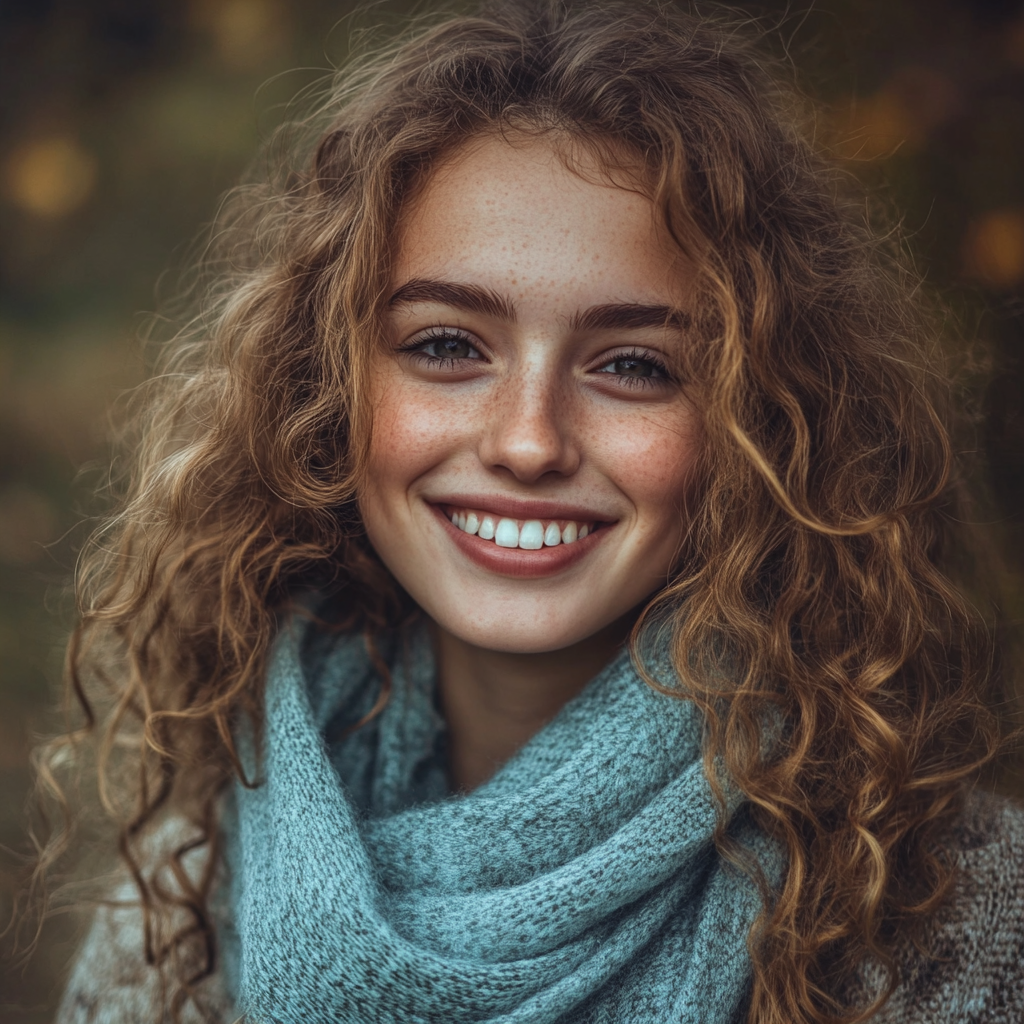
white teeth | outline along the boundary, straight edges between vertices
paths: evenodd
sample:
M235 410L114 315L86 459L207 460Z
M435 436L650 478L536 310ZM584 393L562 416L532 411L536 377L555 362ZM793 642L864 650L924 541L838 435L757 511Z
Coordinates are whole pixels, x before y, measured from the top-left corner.
M503 518L498 521L495 533L495 543L499 546L509 548L514 548L519 546L519 528L515 520Z
M452 524L465 533L478 536L485 541L493 540L500 547L533 550L573 543L586 537L593 531L592 525L569 521L561 529L558 521L548 521L546 527L543 521L535 519L526 521L520 526L517 520L464 510L457 510L452 512L450 517Z
M544 544L544 529L542 523L536 520L531 520L524 523L519 532L518 545L521 549L534 550L542 548Z

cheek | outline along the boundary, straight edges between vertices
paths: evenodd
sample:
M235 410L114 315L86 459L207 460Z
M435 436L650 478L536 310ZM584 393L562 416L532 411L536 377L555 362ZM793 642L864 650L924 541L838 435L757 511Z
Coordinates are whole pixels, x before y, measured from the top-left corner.
M607 472L634 505L640 528L663 531L666 523L680 523L679 511L703 439L698 417L691 406L682 404L659 413L648 412L618 417L606 417L595 427L593 435L595 447Z
M451 403L423 388L391 379L383 382L375 398L365 496L365 502L373 502L378 498L386 500L386 507L378 510L386 514L400 493L450 453L457 444L461 417L456 415Z

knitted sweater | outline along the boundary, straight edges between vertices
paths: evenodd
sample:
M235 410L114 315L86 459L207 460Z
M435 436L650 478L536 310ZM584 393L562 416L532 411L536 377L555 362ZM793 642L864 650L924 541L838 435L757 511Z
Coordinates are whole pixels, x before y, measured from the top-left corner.
M906 949L902 958L902 979L893 996L875 1020L880 1024L1014 1024L1024 1021L1024 810L1007 800L975 792L950 839L960 870L954 896L931 924L925 939L928 953ZM133 1024L165 1021L156 972L144 963L141 914L136 906L99 909L77 959L57 1019L57 1024ZM190 1006L182 1017L186 1024L203 1021L231 1024L234 1019L219 974L214 974L199 986L196 1006ZM876 973L867 968L847 995L852 1001L865 1001L880 981Z

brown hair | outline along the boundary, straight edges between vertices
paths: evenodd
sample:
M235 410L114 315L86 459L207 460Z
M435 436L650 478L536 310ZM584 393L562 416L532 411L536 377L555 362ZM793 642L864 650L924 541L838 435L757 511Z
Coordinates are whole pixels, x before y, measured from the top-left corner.
M942 376L927 366L938 333L918 306L919 283L891 242L877 240L841 172L814 152L797 99L777 69L729 22L632 1L600 3L504 3L424 29L344 70L315 114L275 145L268 180L234 192L219 220L203 310L167 349L164 364L134 408L118 506L82 556L79 620L69 651L69 677L91 727L98 725L101 791L152 922L177 902L210 944L192 980L212 968L212 929L205 909L210 877L173 898L139 869L141 836L167 807L188 816L212 839L216 796L238 769L231 726L243 714L259 722L264 658L288 596L312 585L333 590L340 626L372 631L406 612L406 600L363 539L354 505L371 422L365 377L386 289L397 220L415 185L441 156L477 134L496 130L542 134L631 155L697 281L692 343L679 359L703 413L705 442L692 520L678 575L646 612L672 631L679 689L708 713L707 766L720 764L788 854L787 874L751 934L754 975L750 1020L782 1024L858 1017L834 999L840 980L868 955L889 967L912 922L934 911L952 881L940 840L968 780L995 750L999 728L984 699L990 673L990 638L954 582L962 501L945 420ZM146 930L152 963L191 938L181 931L161 944ZM47 765L66 753L67 737L42 760L44 782L58 786ZM67 838L57 835L43 861L53 860ZM783 725L765 740L766 715Z

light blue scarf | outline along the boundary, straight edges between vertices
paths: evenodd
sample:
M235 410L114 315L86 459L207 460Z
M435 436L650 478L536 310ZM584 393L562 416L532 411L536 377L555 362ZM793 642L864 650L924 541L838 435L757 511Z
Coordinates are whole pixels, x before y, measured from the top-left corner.
M424 630L389 645L394 692L382 714L344 739L327 742L370 709L382 686L361 638L334 635L294 622L282 631L269 665L261 785L237 789L234 823L228 825L228 860L232 878L236 1004L249 1020L285 1024L431 1024L583 1022L732 1022L740 1019L749 987L750 965L745 943L760 901L753 883L719 858L711 841L717 810L700 763L700 717L691 703L655 692L643 683L625 651L484 785L468 795L449 796L445 782L443 721L435 708L433 659ZM772 858L766 843L740 809L729 830L766 862Z

